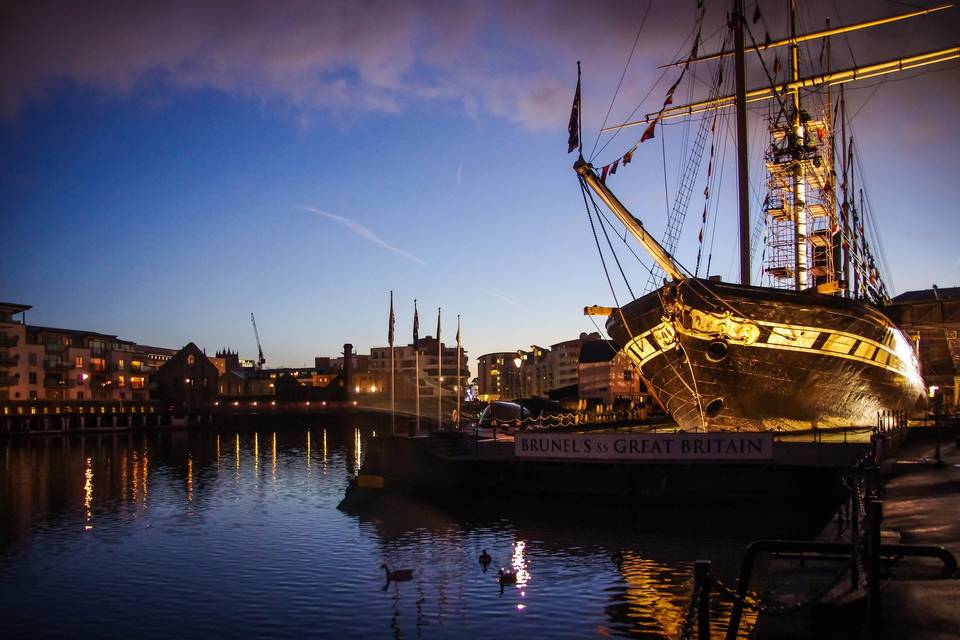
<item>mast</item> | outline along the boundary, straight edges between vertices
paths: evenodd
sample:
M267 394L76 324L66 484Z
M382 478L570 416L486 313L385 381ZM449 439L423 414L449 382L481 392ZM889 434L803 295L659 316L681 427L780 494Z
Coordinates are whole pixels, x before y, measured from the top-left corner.
M795 262L795 290L800 291L805 287L807 278L807 255L806 246L807 224L805 204L804 164L799 160L800 148L804 142L804 132L801 120L801 111L799 87L791 91L793 110L791 117L792 143L795 147L796 156L791 169L792 179L792 215L794 222ZM799 79L799 47L796 41L796 0L790 0L790 35L791 43L789 47L791 62L791 79L795 84Z
M584 182L597 194L637 240L660 267L674 280L684 280L685 276L669 252L646 231L640 221L634 217L597 176L592 167L580 156L574 166L575 170Z
M849 215L848 184L848 163L846 129L846 113L844 87L840 84L840 106L842 149L842 179L843 201L841 209L842 221L842 229L846 242L841 242L843 258L843 279L847 281L845 297L851 297L851 274L850 270L851 264L850 257L852 249L851 245L852 237Z
M733 20L734 25L736 102L737 151L738 167L739 239L740 259L740 283L746 285L750 285L750 257L749 234L750 226L747 142L746 103L746 90L743 21L743 0L735 0Z

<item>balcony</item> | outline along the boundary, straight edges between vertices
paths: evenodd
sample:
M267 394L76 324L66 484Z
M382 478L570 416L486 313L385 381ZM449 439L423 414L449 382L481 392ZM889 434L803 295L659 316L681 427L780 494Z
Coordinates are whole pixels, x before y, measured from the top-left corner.
M19 361L19 354L11 355L7 353L0 353L0 368L7 367L13 367L17 365Z
M50 371L67 371L73 369L74 367L73 363L69 361L59 359L47 358L43 362L44 369Z
M8 375L6 374L0 374L0 387L17 386L19 379L19 374Z
M19 335L12 335L0 334L0 348L7 348L16 346L19 342Z
M73 381L65 377L60 378L56 377L48 377L44 379L44 387L49 389L52 388L71 388L75 386Z

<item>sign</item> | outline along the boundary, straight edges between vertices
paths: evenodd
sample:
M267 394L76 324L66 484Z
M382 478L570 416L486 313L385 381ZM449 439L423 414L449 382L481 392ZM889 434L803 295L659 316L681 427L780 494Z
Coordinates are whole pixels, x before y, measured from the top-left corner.
M773 434L769 432L731 433L681 433L660 434L628 434L606 433L587 434L565 433L519 433L515 435L515 455L519 458L601 460L615 462L627 461L750 460L768 460L773 458Z

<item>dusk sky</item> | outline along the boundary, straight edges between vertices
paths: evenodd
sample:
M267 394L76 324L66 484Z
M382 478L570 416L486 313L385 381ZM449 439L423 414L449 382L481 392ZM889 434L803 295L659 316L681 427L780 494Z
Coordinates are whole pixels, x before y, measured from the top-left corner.
M578 60L582 60L586 151L591 151L636 36L638 43L608 123L622 122L647 94L638 114L656 111L679 71L656 68L688 51L697 2L615 2L34 2L6 2L0 12L0 239L0 300L34 305L29 323L106 332L147 344L177 348L192 340L210 353L225 345L250 358L257 353L248 314L256 313L268 366L302 365L352 342L361 354L386 342L389 290L394 290L398 340L409 341L414 297L419 300L421 335L434 334L437 306L443 306L445 342L452 343L458 313L471 363L478 354L554 343L596 328L581 312L585 304L613 305L565 144ZM894 292L960 284L959 169L960 65L955 61L847 86L848 106ZM647 142L608 184L658 238L665 222L664 167L670 196L675 195L684 125L678 121ZM832 41L833 68L864 64L958 44L960 11L956 8ZM736 280L732 117L719 126L724 183L710 272ZM910 11L902 2L801 2L800 32L819 30L828 16L834 25ZM761 169L766 106L758 105L750 119L754 216L763 200ZM693 270L704 181L698 178L678 259ZM761 3L763 18L751 28L776 38L787 35L783 1ZM727 2L709 1L701 52L718 49ZM618 135L593 161L599 166L621 156L643 133L635 127ZM677 103L704 96L712 66L703 65L677 93ZM635 292L646 284L646 272L627 252L620 252ZM761 68L751 59L749 88L763 85ZM805 49L804 74L821 52L817 42ZM630 299L619 281L621 303Z

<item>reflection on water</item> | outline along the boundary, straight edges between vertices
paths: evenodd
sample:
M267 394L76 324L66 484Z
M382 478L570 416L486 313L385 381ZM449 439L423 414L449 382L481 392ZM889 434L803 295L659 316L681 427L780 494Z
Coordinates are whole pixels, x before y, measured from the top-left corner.
M692 561L704 556L714 559L714 572L732 583L745 540L722 538L724 529L711 522L688 523L668 512L623 513L612 507L470 499L443 506L399 497L360 514L345 514L336 508L349 479L358 471L371 429L352 426L320 427L320 446L313 452L310 430L265 430L259 433L208 433L112 434L5 441L0 461L0 618L12 634L159 637L198 637L236 635L295 637L317 634L340 637L402 636L539 637L580 637L600 634L649 638L675 638L690 596ZM413 569L413 579L382 590L384 562L393 569ZM261 482L261 439L269 438L270 482ZM514 570L518 580L500 593L496 566ZM718 601L714 613L718 635L730 607ZM484 548L493 556L493 571L487 572L477 559ZM233 451L221 452L221 439L232 440ZM609 560L617 550L624 554L620 567ZM57 603L58 616L49 615L50 603ZM661 533L664 521L672 524L670 533ZM755 620L746 618L745 635Z

